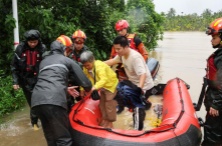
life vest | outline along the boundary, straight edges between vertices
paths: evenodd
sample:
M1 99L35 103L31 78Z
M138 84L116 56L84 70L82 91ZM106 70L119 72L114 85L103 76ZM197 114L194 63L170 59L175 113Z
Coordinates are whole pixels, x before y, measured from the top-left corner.
M129 43L129 47L132 49L137 51L138 52L139 52L138 47L137 49L136 44L134 40L134 39L136 35L137 34L129 34L127 37ZM112 58L114 58L117 54L117 53L114 49L113 47L112 50Z
M136 46L136 44L134 40L136 34L130 34L127 36L127 40L128 38L130 48L131 48L137 51L138 52L139 51Z
M216 76L217 69L214 63L214 56L216 55L213 54L211 55L210 56L207 60L207 65L206 74L206 78L210 80L215 80L215 76Z
M80 62L80 56L76 56L73 52L72 55L73 60L77 60L75 61Z
M87 46L84 45L83 47L78 53L73 50L71 56L70 57L74 60L78 62L80 62L80 57L82 53L88 50Z
M27 50L23 53L22 54L22 58L26 58L26 71L29 72L33 72L34 75L37 75L37 70L36 65L39 64L41 57L40 59L40 54L37 50L31 51L32 50Z

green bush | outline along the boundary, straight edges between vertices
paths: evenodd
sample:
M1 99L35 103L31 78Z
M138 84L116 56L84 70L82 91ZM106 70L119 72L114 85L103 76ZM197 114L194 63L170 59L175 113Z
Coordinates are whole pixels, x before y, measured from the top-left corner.
M1 76L0 79L1 80L0 85L0 117L20 108L23 107L26 101L23 95L23 93L21 89L17 91L14 91L13 87L12 89L12 77L10 76Z

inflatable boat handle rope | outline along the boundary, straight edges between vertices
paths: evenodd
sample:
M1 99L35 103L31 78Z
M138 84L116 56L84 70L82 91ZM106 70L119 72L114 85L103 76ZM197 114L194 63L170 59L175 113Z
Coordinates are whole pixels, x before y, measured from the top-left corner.
M85 96L80 102L81 102L77 108L76 109L73 115L73 119L72 120L77 123L83 126L90 128L102 130L105 130L119 135L131 137L137 137L150 133L157 133L167 131L173 129L175 129L178 123L182 117L185 111L184 110L184 103L182 98L182 94L180 85L180 81L182 81L184 84L185 82L181 80L178 77L178 85L180 97L180 100L182 107L179 117L173 122L175 123L162 125L152 130L147 130L140 134L134 135L123 134L115 131L110 128L97 127L86 125L81 121L79 120L74 119L75 115L78 113L80 106L84 103L86 99L90 98L90 95ZM186 86L188 85L186 84L185 84Z

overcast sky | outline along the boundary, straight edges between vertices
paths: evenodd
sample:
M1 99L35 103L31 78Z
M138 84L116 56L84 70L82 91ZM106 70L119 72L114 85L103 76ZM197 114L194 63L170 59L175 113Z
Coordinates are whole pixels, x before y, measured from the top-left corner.
M167 12L171 9L169 8L173 8L175 9L177 14L181 14L182 11L185 14L189 14L196 13L199 15L206 9L208 8L209 9L213 12L217 12L220 10L222 10L222 0L153 0L154 5L155 3L155 8L156 12L160 13L161 12Z

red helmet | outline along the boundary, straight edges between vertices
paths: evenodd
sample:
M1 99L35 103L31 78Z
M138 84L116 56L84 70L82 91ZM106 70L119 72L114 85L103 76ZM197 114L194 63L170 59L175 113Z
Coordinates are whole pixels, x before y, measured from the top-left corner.
M123 29L127 29L129 27L129 23L125 20L119 20L115 25L116 32L117 31L119 31Z
M56 40L61 43L65 46L67 47L71 47L73 43L72 42L71 40L68 36L62 35L60 36L56 39Z
M222 18L219 18L217 19L212 22L211 23L210 25L207 29L206 34L210 35L214 35L220 33L222 33Z

